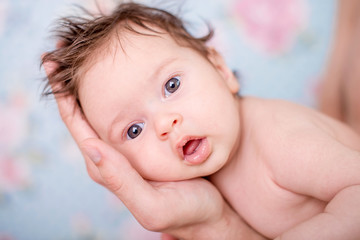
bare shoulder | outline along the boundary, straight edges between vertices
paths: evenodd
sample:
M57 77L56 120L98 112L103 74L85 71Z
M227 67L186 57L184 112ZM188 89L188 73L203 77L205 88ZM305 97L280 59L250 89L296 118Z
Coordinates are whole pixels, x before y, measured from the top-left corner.
M250 98L244 98L244 107L243 111L248 117L247 121L253 123L259 131L278 140L281 140L278 138L294 138L298 134L306 132L313 133L320 132L356 150L360 151L360 136L348 126L339 121L328 116L314 109L284 100L272 99L265 99L249 97ZM309 134L310 139L313 134Z
M250 116L246 121L252 121L251 139L253 145L256 145L257 157L266 167L273 181L281 187L290 191L314 197L323 201L329 201L338 192L348 186L360 183L360 137L347 126L315 110L296 104L280 100L265 100L248 98L244 103L244 114Z
M264 99L251 97L243 98L243 114L245 115L244 119L245 123L249 123L256 126L252 128L256 128L258 133L262 133L271 134L272 137L276 133L282 133L291 132L297 129L312 126L318 122L322 122L324 117L319 113L309 108L288 101L276 99ZM330 131L325 123L321 124L325 131Z

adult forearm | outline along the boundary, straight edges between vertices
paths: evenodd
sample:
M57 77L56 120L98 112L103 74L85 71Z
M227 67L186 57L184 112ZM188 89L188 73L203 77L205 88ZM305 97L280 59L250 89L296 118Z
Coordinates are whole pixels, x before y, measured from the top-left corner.
M243 221L240 216L236 213L227 205L224 208L224 213L222 217L214 221L208 222L185 228L176 234L178 238L186 240L194 239L199 240L244 240L265 240L267 239L253 229Z

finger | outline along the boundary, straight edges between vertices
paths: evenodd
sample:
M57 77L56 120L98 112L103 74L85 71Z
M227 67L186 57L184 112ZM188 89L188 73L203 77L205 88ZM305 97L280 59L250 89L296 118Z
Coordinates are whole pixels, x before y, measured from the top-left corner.
M86 167L88 174L92 180L101 185L105 187L106 187L101 175L99 171L99 170L94 163L87 155L83 153L83 154L85 161Z
M73 96L68 96L64 97L58 96L56 99L61 117L71 134L78 146L80 147L85 140L91 138L99 138L95 131L91 127L78 106ZM94 181L104 186L104 182L98 169L92 161L84 154L84 156L88 174Z
M57 49L60 48L65 47L65 42L60 40L56 43L56 47Z
M169 234L163 233L161 235L161 240L176 240L178 239Z
M93 129L92 129L82 113L80 109L77 104L76 99L72 96L55 95L61 117L64 122L68 128L75 140L78 144L82 141L88 138L94 138L98 136ZM44 63L44 68L47 76L50 76L57 67L57 63L50 61ZM51 86L53 90L59 88L61 84L57 84Z
M98 136L92 128L79 108L75 99L73 96L57 96L56 99L61 117L64 122L75 140L80 146L81 142L89 138L98 138Z
M50 61L47 61L43 63L43 66L45 70L45 72L48 77L56 70L57 66L58 65L54 62ZM44 59L44 56L47 54L45 53L43 54L42 54L41 58Z
M78 146L80 146L81 142L88 138L95 138L98 136L95 132L90 126L84 117L79 108L74 97L70 96L61 96L55 95L60 115ZM89 176L96 182L103 185L103 181L99 172L99 171L95 165L89 158L84 155L86 165ZM48 61L43 64L47 76L50 76L56 69L58 65L54 62ZM57 86L51 86L53 90L57 88ZM57 48L61 46L57 44ZM42 57L43 58L45 54L43 54Z
M86 155L93 160L99 171L104 182L104 186L116 195L130 211L138 221L142 225L147 229L153 231L165 231L192 223L202 222L214 216L218 216L221 209L213 206L209 206L208 201L202 201L205 199L211 199L210 203L220 203L215 206L221 205L223 202L221 195L209 182L203 179L195 179L187 181L171 182L149 182L143 179L135 169L131 165L125 157L121 155L118 151L99 139L88 139L83 142L81 148Z
M153 219L154 208L158 207L159 203L158 201L159 197L157 192L148 182L143 179L131 165L125 157L124 157L117 151L99 139L87 139L80 148L95 162L104 181L104 185L120 199L138 220L142 224L150 219Z

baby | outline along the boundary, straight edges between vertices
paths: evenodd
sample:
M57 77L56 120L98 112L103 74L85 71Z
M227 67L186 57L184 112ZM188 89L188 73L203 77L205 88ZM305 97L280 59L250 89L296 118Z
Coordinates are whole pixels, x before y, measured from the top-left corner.
M42 63L55 62L58 67L49 76L48 85L54 88L44 93L64 94L76 98L85 118L101 139L113 146L124 155L145 180L165 182L205 177L216 187L231 206L251 227L269 239L360 239L360 144L360 137L346 126L318 112L289 102L238 96L239 83L220 55L206 44L213 32L201 38L194 37L187 32L180 19L164 11L133 3L121 3L111 15L91 18L64 18L59 29L59 48L44 55Z

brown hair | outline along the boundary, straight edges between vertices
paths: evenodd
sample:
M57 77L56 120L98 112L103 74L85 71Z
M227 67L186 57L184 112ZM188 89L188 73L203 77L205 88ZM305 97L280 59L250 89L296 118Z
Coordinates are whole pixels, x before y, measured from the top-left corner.
M43 56L41 64L48 62L52 62L56 63L57 67L49 76L43 91L43 95L57 94L72 95L78 100L78 85L80 77L80 70L95 52L99 50L112 37L115 30L128 30L134 33L141 34L145 34L134 29L134 25L153 32L158 33L153 27L154 26L164 31L169 34L180 44L195 50L205 57L207 57L209 52L205 44L213 35L213 31L209 26L209 32L205 36L197 38L191 35L186 29L182 20L174 15L166 11L131 2L127 3L122 3L109 15L95 15L83 9L87 16L83 17L76 16L60 18L58 22L58 26L55 29L55 35L59 45L57 49L47 53ZM56 88L51 89L51 86L56 86Z

